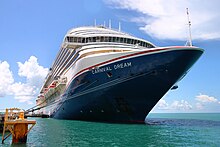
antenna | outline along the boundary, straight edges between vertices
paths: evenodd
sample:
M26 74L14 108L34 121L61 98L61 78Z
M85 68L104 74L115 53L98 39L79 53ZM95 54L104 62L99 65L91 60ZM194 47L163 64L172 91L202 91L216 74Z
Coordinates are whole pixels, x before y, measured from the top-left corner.
M191 21L190 21L188 8L186 8L187 16L188 20L188 24L189 36L189 40L187 41L189 44L189 46L192 46L192 42L191 29Z
M96 18L94 21L94 25L96 28Z
M109 19L109 27L111 30L111 19Z
M121 23L119 21L119 25L118 30L120 33L121 29Z

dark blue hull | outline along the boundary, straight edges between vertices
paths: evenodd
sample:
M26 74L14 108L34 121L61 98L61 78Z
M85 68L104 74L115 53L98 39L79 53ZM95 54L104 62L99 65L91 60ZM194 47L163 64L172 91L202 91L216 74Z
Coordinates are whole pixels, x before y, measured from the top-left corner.
M57 109L57 111L52 114L52 117L62 119L68 119L92 121L112 122L123 123L144 123L145 117L169 89L183 76L202 54L202 51L197 49L190 50L176 50L157 53L126 59L106 65L97 69L93 69L82 74L74 79L71 83L63 96L62 101Z

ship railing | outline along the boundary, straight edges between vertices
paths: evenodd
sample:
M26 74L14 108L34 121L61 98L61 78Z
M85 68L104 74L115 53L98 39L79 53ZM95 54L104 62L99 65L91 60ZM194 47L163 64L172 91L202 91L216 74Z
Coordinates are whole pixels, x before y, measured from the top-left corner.
M73 48L74 49L79 47L85 44L83 43L72 43L68 42L68 44L66 41L64 44L63 42L62 48Z
M49 89L45 94L45 98L48 98L50 96L54 93L55 93L56 89L55 91L55 87L53 88L49 88Z
M67 82L67 78L66 77L62 77L62 78L57 79L59 80L55 80L51 83L55 83L57 84L53 87L47 87L49 88L47 92L44 94L46 99L47 98L49 97L57 91L63 86L65 86Z
M58 81L58 85L61 84L66 84L67 82L67 77L61 77L63 78L59 78Z

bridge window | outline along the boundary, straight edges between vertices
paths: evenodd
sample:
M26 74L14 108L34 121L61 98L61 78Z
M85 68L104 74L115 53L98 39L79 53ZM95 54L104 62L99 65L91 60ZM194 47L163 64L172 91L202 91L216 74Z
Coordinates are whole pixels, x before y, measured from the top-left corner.
M120 38L120 43L123 43L123 38Z
M116 37L113 37L113 42L116 42Z
M85 38L82 38L82 43L85 43Z
M101 36L100 41L103 42L104 42L104 38L105 37Z
M96 42L100 42L100 38L99 35L96 39Z
M102 36L91 37L85 38L77 37L73 37L67 36L65 39L65 41L77 43L81 43L98 42L114 42L123 43L137 45L149 48L153 48L154 46L149 43L143 41L127 38L118 37Z
M127 39L127 43L130 44L131 44L131 39Z
M88 39L88 42L92 42L92 38L90 36Z
M104 37L104 42L108 42L109 38L108 37Z
M141 40L140 45L141 46L143 46L143 42Z
M134 43L132 44L136 45L137 44L137 40L134 40Z
M112 37L109 37L109 38L108 42L112 42Z
M77 38L75 37L74 37L72 42L77 42Z
M77 37L77 43L81 43L81 38Z

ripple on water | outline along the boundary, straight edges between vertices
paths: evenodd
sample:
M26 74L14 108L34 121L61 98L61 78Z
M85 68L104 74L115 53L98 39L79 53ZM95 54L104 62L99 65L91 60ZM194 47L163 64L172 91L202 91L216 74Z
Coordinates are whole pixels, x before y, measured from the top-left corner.
M123 124L118 124L98 123L77 121L65 120L34 118L37 122L36 126L33 129L28 136L28 143L25 145L12 145L15 146L19 146L36 147L40 146L46 147L50 146L54 147L67 146L111 146L115 147L120 146L218 146L220 143L220 121L201 120L189 119L166 119L150 118L146 120L147 125ZM10 145L10 139L5 142L5 147Z

